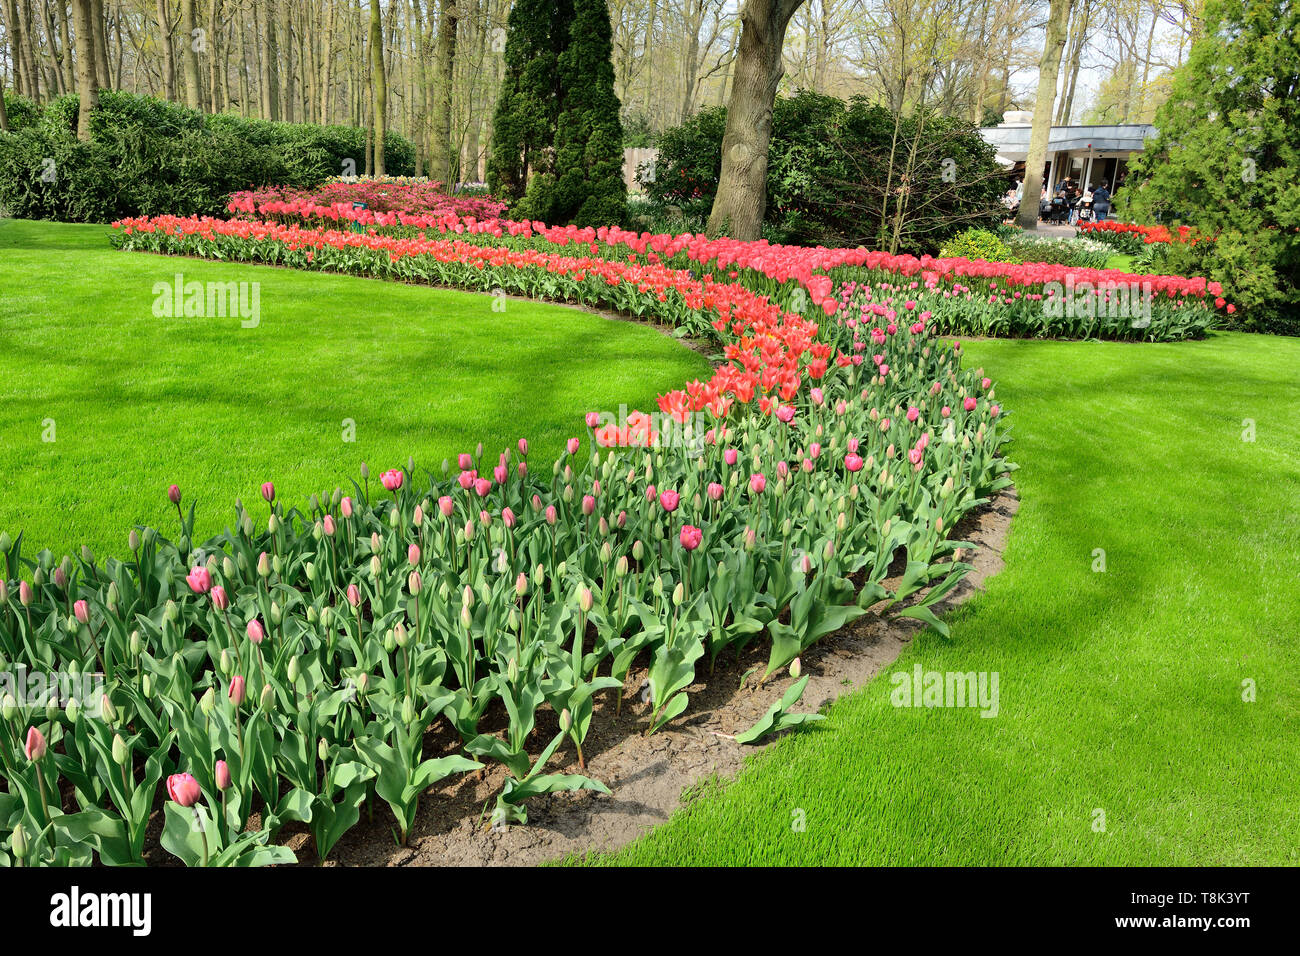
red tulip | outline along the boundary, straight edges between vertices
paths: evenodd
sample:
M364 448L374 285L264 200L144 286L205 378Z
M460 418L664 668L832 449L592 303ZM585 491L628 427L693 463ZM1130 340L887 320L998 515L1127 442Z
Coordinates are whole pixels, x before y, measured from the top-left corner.
M181 490L177 484L171 484L168 489L167 494L169 501L175 505L179 505L182 498Z

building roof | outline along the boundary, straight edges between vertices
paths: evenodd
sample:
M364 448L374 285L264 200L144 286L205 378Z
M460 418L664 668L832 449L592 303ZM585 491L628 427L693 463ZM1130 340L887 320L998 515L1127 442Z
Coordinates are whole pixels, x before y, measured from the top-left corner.
M1095 153L1141 152L1145 140L1156 135L1156 128L1149 124L1086 125L1053 126L1049 133L1048 152L1091 150ZM983 128L980 132L987 142L995 146L1001 157L1012 160L1025 160L1028 151L1031 129L1027 124L1005 124Z

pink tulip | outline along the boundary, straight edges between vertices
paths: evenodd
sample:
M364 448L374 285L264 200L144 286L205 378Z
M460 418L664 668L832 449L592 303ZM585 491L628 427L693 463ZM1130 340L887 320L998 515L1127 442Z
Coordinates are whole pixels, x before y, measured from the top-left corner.
M590 428L595 429L598 425L600 420L600 416L598 412L588 412L585 417L586 425Z
M477 477L477 471L462 471L457 477L458 483L462 489L467 490L473 487L474 482Z
M244 677L237 675L231 679L230 685L228 691L228 697L237 708L243 702L246 692L246 682Z
M323 521L323 531L326 536L333 536L336 530L335 522L332 515L327 514Z
M679 505L680 497L679 493L673 490L665 490L659 493L659 502L661 506L666 512L671 513L675 511Z
M189 773L171 774L166 781L167 793L172 800L181 806L187 808L193 807L201 797L201 788L196 779Z
M345 518L350 518L353 513L353 499L350 497L342 497L340 504L341 515Z
M408 563L417 567L420 561L421 554L419 546L413 542L408 548Z
M570 456L575 455L579 449L580 445L580 440L575 437L567 440L566 446L567 452Z
M231 783L231 774L227 762L223 760L218 760L215 765L215 780L216 786L219 791L224 791L230 787Z
M680 541L683 547L688 551L692 551L699 547L702 541L702 529L689 525L684 525L680 533Z
M43 758L47 751L47 742L45 736L33 725L28 731L24 748L25 757L30 761L37 761Z
M87 602L84 600L79 600L74 603L73 610L75 619L82 624L89 624L89 615Z
M919 416L919 409L913 406L908 408L906 415L907 420L910 422L915 422Z
M738 460L738 451L732 447L724 451L724 461L729 466L735 466Z
M258 645L263 641L265 635L263 625L255 618L248 621L246 628L246 632L249 639L253 644Z
M557 512L554 505L548 505L545 511L545 519L548 525L555 526L557 519Z
M766 487L766 479L764 474L760 473L756 473L750 476L749 484L752 492L756 494L760 494L764 492Z
M863 459L856 454L851 453L846 455L844 460L846 468L850 472L856 472L862 469L864 464Z
M401 488L404 480L404 475L402 471L398 469L391 469L381 474L381 482L384 488L391 492L395 491Z
M976 397L969 396L964 399L964 409L969 412L975 410L977 403Z
M586 516L593 514L595 507L595 497L589 494L583 496L581 507L582 513Z
M521 437L518 442L518 448L521 454L526 456L529 448L529 444L527 440Z
M275 491L274 484L269 481L262 484L261 489L261 496L269 503L273 502L275 497Z
M945 405L941 409L941 417L945 419L949 418L951 414L951 408Z
M795 418L795 410L793 406L785 405L778 407L776 413L776 417L783 423L788 424Z
M849 453L857 453L859 449L859 439L855 437L848 439L847 445Z
M508 469L506 465L502 464L494 467L494 478L497 484L504 485L508 477Z
M440 513L444 518L448 518L453 514L454 508L454 502L452 498L444 495L439 498L438 504Z
M179 505L182 497L181 491L178 485L174 484L171 484L168 489L167 494L169 501L175 505Z
M708 497L714 501L718 501L722 499L724 492L724 487L720 483L714 482L708 485L707 490Z
M354 608L358 607L361 602L361 595L357 585L354 583L348 585L346 592L346 596L349 604Z
M908 455L909 459L913 465L918 465L922 462L923 451L919 448L914 448L909 451Z
M488 479L480 478L475 481L474 486L475 490L479 497L484 497L488 495L491 489L491 483Z
M200 594L205 594L212 588L210 571L204 566L197 566L186 576L186 580L193 593Z
M516 517L511 508L507 507L502 510L502 519L506 528L514 528L516 523Z
M467 453L460 453L458 456L458 467L463 471L470 470L473 466L473 459L471 455Z
M1001 410L999 405L995 404L990 407L989 411L990 417L995 418L999 416Z
M211 595L213 603L216 609L223 612L229 607L229 599L224 587L218 585L212 588Z

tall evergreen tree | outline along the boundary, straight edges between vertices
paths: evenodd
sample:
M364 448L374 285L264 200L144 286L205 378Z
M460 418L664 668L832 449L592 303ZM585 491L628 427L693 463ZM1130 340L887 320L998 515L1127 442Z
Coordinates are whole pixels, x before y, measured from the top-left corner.
M512 216L555 223L616 224L624 218L626 191L622 176L623 156L620 104L614 89L611 24L606 0L517 0L509 16L505 58L507 69L497 104L488 174L491 191L512 204Z
M1227 296L1245 311L1250 325L1300 332L1300 9L1290 0L1214 0L1206 6L1204 33L1194 42L1188 61L1175 71L1169 98L1155 116L1158 135L1133 164L1126 186L1117 195L1121 213L1137 222L1187 222L1216 237L1216 241L1171 247L1165 267L1193 269L1224 284Z
M493 194L512 204L524 197L530 173L549 173L554 167L554 139L559 110L558 56L568 35L568 27L572 17L572 0L516 0L509 13L504 58L506 68L495 109L491 149L487 168L489 185Z
M614 89L615 75L612 60L612 32L607 0L574 0L574 14L567 46L559 56L559 76L562 101L556 132L556 178L553 186L544 179L539 184L539 204L546 204L553 221L595 225L620 224L626 211L626 187L623 177L623 133L620 117L620 103ZM542 187L550 191L550 196L542 195Z

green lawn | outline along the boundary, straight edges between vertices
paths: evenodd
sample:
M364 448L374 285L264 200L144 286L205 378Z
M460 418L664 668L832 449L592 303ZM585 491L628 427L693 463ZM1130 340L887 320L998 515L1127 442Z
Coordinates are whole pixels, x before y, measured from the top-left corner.
M891 706L888 674L830 708L829 719L757 756L734 784L695 803L611 860L622 864L1300 864L1300 345L1300 340L1230 334L1197 343L1167 345L994 341L969 344L968 359L988 368L1015 423L1012 451L1022 506L1011 533L1006 567L984 594L954 613L951 641L930 633L917 640L890 671L998 671L1000 714L987 720L971 709L899 709ZM1105 549L1106 571L1094 573L1094 549ZM797 809L807 814L803 833L791 828ZM1247 418L1254 422L1255 441L1242 440ZM1242 701L1246 681L1254 682L1256 700Z
M86 543L98 551L125 552L128 529L141 522L174 532L176 519L164 491L174 481L199 505L199 532L216 534L232 518L234 499L254 500L263 481L273 480L282 497L304 504L311 492L347 488L364 460L376 475L414 455L418 469L440 468L442 460L482 442L490 454L526 436L547 466L568 436L582 433L585 410L652 409L656 394L708 373L707 361L654 329L561 307L509 300L499 313L486 296L372 280L118 252L107 245L108 228L5 220L0 229L0 531L26 532L26 554L48 546L58 556ZM260 283L260 323L244 329L239 318L158 318L153 315L155 281L172 282L176 272L193 281ZM355 423L355 442L344 442L346 419Z

